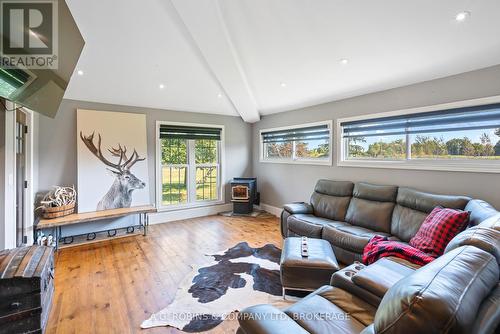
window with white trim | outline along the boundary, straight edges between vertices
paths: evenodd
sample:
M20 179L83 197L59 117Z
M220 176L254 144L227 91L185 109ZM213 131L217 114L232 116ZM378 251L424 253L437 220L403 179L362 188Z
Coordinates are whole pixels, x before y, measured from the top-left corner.
M191 125L159 124L159 136L158 140L160 168L158 184L160 197L159 202L160 207L168 208L197 206L221 201L221 168L220 163L221 139L222 128L213 128Z
M423 165L432 166L468 166L472 169L486 167L500 170L500 103L485 105L473 106L386 116L375 116L352 120L339 120L340 135L342 153L341 162L371 163L382 162L393 162L395 166L402 164L418 167Z
M324 122L312 123L295 126L286 127L262 130L260 132L261 154L261 161L265 162L288 163L331 164L331 135L332 121L326 121Z

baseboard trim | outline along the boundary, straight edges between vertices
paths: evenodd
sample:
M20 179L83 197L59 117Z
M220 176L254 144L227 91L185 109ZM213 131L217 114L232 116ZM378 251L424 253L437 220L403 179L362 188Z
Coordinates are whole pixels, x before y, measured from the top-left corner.
M188 219L206 216L215 215L221 212L228 211L232 211L232 204L229 203L225 204L217 205L202 207L170 211L159 212L151 215L150 216L149 222L151 225L186 219Z
M260 209L270 213L278 217L280 217L281 216L282 208L276 207L268 204L262 203L260 205Z

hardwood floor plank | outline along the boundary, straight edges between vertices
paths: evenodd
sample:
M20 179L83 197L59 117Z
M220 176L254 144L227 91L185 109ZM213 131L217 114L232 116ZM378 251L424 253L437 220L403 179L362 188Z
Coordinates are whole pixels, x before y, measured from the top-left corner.
M167 333L183 333L176 329L164 327L141 330L140 323L154 313L167 306L173 299L180 283L191 271L193 266L207 263L211 259L204 254L211 254L233 246L245 240L251 247L259 247L269 243L281 247L281 238L279 230L279 222L277 218L257 218L209 216L150 226L148 237L137 236L59 250L56 256L55 294L46 333L142 333L146 334ZM225 322L211 331L204 333L234 333L237 327L237 321L233 320Z

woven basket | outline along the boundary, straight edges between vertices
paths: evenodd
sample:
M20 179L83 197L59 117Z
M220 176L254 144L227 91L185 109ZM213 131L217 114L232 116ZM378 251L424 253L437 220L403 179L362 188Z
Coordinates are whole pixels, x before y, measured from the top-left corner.
M43 218L47 219L51 219L61 217L63 217L74 213L75 209L75 203L73 203L68 205L57 207L49 207L45 208L44 207Z

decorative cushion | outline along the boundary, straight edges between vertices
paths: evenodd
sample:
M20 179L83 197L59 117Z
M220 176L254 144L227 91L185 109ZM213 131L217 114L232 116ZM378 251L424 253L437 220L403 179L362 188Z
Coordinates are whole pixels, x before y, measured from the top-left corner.
M416 248L404 243L395 241L391 241L386 237L377 235L370 239L369 243L365 246L362 259L363 263L369 265L384 257L397 257L411 262L412 263L423 266L435 259L434 257Z
M434 208L430 214L426 218L415 236L410 240L409 244L414 247L432 256L437 257L442 255L447 245L450 241L453 238L467 226L469 219L469 212L447 208L438 207Z

